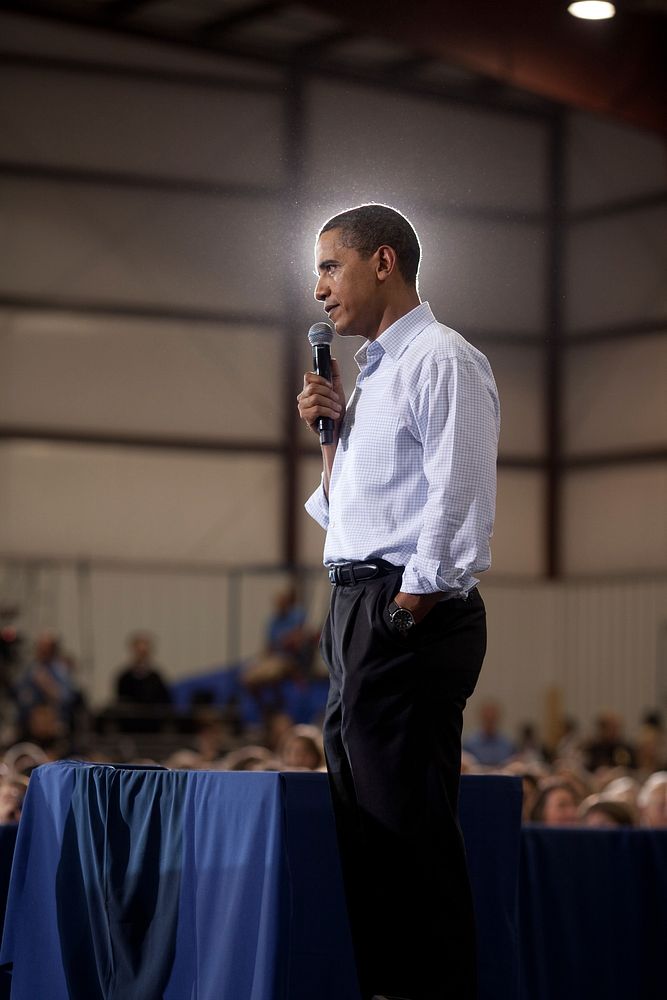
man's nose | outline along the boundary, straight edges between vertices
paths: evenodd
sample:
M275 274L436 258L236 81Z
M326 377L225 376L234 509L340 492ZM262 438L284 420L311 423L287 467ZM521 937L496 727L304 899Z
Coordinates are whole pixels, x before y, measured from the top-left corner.
M314 292L314 297L319 301L325 301L328 294L328 286L326 282L326 275L322 274L317 281Z

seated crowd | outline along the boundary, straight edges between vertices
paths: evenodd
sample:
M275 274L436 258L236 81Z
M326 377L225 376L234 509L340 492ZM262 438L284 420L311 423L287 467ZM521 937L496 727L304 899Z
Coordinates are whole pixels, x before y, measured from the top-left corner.
M129 636L129 658L116 670L114 707L121 710L120 740L114 747L105 743L94 730L83 687L77 682L75 660L64 652L58 637L50 631L37 636L31 660L4 678L0 732L4 753L0 760L0 823L17 822L31 769L50 760L74 758L93 762L160 764L171 769L268 770L325 770L319 719L297 725L280 703L278 674L307 684L314 637L304 632L303 618L287 597L277 602L275 619L267 634L265 651L249 663L244 683L249 696L258 701L260 722L250 727L229 724L229 718L207 698L192 702L191 729L176 730L179 744L167 753L139 754L133 736L157 734L165 712L175 712L162 668L154 661L154 641L145 631ZM633 741L624 738L620 718L611 711L600 712L592 736L581 737L573 720L563 720L560 735L550 747L542 744L533 725L524 725L515 740L502 730L500 706L487 700L479 708L479 726L463 739L463 773L511 774L523 779L523 822L601 828L626 827L667 828L667 742L660 712L647 712ZM261 682L268 681L268 699Z
M500 728L501 712L497 702L485 701L479 709L479 729L463 742L463 773L498 773L521 777L523 786L523 822L556 826L579 826L595 828L667 828L667 740L660 713L652 710L644 715L635 742L624 739L620 716L608 710L598 713L594 733L589 737L579 737L577 724L571 719L562 720L560 737L551 749L541 744L532 725L523 726L515 743Z

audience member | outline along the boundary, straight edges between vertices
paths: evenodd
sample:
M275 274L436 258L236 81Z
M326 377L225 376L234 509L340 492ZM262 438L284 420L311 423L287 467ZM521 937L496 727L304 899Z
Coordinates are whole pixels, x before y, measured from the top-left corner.
M547 752L545 747L539 738L537 732L537 728L534 724L526 722L521 724L519 728L516 747L513 757L525 764L535 764L543 763L547 757Z
M126 732L155 732L162 728L162 718L152 710L170 706L172 701L170 692L163 678L163 670L153 661L154 647L154 638L146 632L138 631L129 636L127 642L131 657L119 670L116 682L116 692L119 705L144 710L144 714L134 711L131 717L121 719L121 728Z
M273 764L276 760L268 748L260 745L247 745L231 751L225 755L221 762L222 769L232 771L242 771L260 769L275 769L264 765Z
M201 768L203 763L200 755L194 750L186 748L182 748L169 755L164 761L162 765L171 770L197 770Z
M636 768L636 755L635 750L622 736L622 724L619 714L610 710L606 710L599 713L596 722L596 732L594 738L584 746L584 754L585 764L588 770L594 773L600 768L627 767Z
M580 824L586 827L602 829L625 827L634 827L635 819L630 808L622 802L605 799L599 795L593 795L584 800L579 807L578 816Z
M170 705L172 700L170 692L163 678L163 671L153 660L154 638L145 632L135 632L127 639L131 658L121 667L117 682L117 697L121 701L142 705Z
M31 739L30 725L35 723L34 709L50 709L49 715L55 717L59 736L71 733L73 726L73 709L79 698L77 690L72 679L70 669L63 656L59 637L51 630L45 630L39 634L35 643L33 660L17 682L16 693L19 726L22 739Z
M282 708L283 702L282 684L285 680L290 679L301 685L305 684L311 679L318 635L306 627L306 611L298 602L296 588L292 586L276 595L273 615L266 626L264 649L244 666L241 677L242 683L258 704L262 714Z
M308 725L296 725L284 735L279 748L279 757L286 770L292 769L319 770L324 766L324 757L321 733L316 727Z
M555 759L571 764L583 765L583 751L582 742L579 732L579 724L577 720L571 716L563 716L560 722L560 736L555 746L553 755Z
M662 829L667 828L667 771L653 773L647 780L638 794L638 805L640 813L640 822L643 827L656 828Z
M6 773L11 777L22 776L28 777L34 768L48 762L49 758L43 749L34 743L26 742L20 742L9 747L6 751L3 758L3 764L6 769Z
M503 764L515 754L516 750L515 744L500 731L501 709L497 702L488 699L480 705L478 716L480 725L478 731L467 738L463 742L463 749L474 757L482 765L495 767Z
M522 822L527 822L530 818L539 794L539 782L537 777L533 774L529 772L524 772L519 775L522 781L522 791L523 795L522 802Z
M594 785L594 777L582 766L566 766L561 762L555 762L550 771L551 778L555 778L568 784L574 789L578 803L598 789Z
M642 719L636 745L637 767L640 772L646 776L667 767L667 746L661 713L657 711L650 711L645 713Z
M221 719L215 716L207 718L201 718L197 721L194 742L195 748L200 760L200 766L207 767L214 765L222 758L227 744L225 728Z
M641 787L641 783L635 778L626 774L614 778L605 784L601 791L601 797L604 801L619 802L630 811L636 823L638 819L638 797Z
M284 736L294 727L295 722L291 715L283 711L271 711L266 714L264 721L263 734L262 741L273 753L277 755Z
M11 824L19 821L28 784L28 779L20 776L11 777L5 776L0 779L0 824Z
M55 706L51 704L36 704L30 708L22 727L22 736L26 740L34 743L43 749L50 760L56 759L63 755L70 755L70 741L67 735L67 728Z
M550 779L543 784L539 792L530 814L530 821L552 826L575 825L577 821L577 810L579 802L579 798L575 789L570 783L557 779Z

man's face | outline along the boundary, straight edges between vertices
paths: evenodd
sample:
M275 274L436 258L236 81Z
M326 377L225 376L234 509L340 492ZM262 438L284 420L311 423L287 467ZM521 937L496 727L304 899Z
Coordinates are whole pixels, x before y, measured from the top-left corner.
M150 658L152 651L150 640L146 637L141 636L135 638L132 642L132 649L135 659L143 662Z
M496 733L499 727L500 715L498 708L493 704L484 704L480 711L480 721L481 727L484 733L492 735Z
M356 250L343 246L340 240L340 228L323 233L316 244L315 263L318 279L314 294L316 299L322 303L338 334L345 336L360 336L372 339L376 336L382 313L380 297L381 283L377 281L375 255L365 259Z
M42 663L48 663L55 658L57 651L57 643L55 637L49 633L43 633L38 638L36 642L36 659Z

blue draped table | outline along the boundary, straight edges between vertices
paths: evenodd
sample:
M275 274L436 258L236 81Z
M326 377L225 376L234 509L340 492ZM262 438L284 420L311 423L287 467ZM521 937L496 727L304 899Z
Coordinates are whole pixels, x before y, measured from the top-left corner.
M15 847L18 824L0 824L0 936L4 927L5 911L14 851ZM8 975L0 969L0 1000L9 1000L11 983Z
M667 830L548 828L535 825L522 830L520 895L521 967L521 999L531 1000L662 1000L666 997L665 958L667 947Z
M326 775L305 773L179 772L63 762L39 767L32 775L19 829L11 880L0 963L12 963L12 1000L330 1000L358 1000ZM478 917L481 983L480 1000L516 1000L518 993L517 883L519 856L520 781L513 778L469 775L462 781L461 812Z

